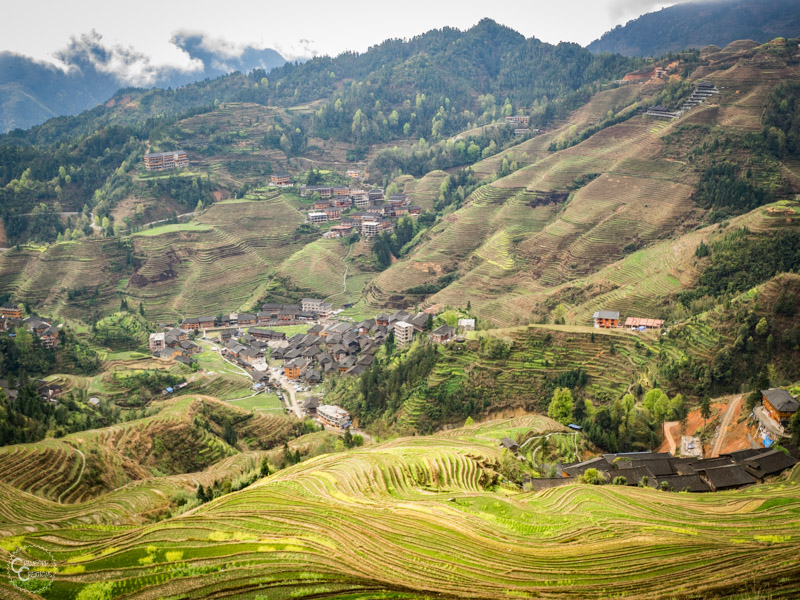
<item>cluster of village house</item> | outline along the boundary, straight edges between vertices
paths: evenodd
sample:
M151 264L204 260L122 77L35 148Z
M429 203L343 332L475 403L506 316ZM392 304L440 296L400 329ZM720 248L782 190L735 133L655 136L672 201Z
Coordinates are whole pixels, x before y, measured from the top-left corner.
M768 477L777 475L797 464L798 448L790 445L787 453L780 449L758 448L736 451L713 458L677 457L667 452L642 452L607 454L583 462L560 465L558 469L560 476L553 478L529 479L525 482L537 490L573 483L589 469L597 469L603 483L612 484L617 477L624 478L624 485L631 486L646 486L670 491L707 492L738 488L764 481ZM516 443L507 438L500 443L512 452L517 452ZM618 478L616 484L623 484Z
M31 316L24 319L24 310L14 303L5 303L0 308L0 330L7 331L24 327L38 337L44 347L50 349L56 348L59 344L59 329L49 321L36 316Z
M341 223L334 225L323 235L328 238L346 237L355 232L366 238L372 238L385 231L390 232L394 230L393 220L406 215L415 218L422 213L422 208L411 206L409 196L402 194L392 195L386 198L382 188L367 190L352 188L348 186L308 186L304 185L300 187L300 197L315 197L314 207L307 212L307 222L316 225L336 221ZM294 185L288 173L277 173L270 177L271 185L286 187ZM358 170L351 170L346 173L354 179L362 179Z
M331 306L319 299L305 298L300 305L265 304L257 314L233 313L225 317L197 317L184 319L179 327L171 328L150 335L149 348L155 355L189 364L195 362L191 355L200 351L200 347L189 339L192 331L217 329L223 353L244 366L258 372L267 371L267 356L283 361L285 377L317 383L328 373L359 375L371 365L375 354L391 330L394 334L396 344L400 347L410 344L416 334L426 331L429 316L427 312L409 313L401 310L390 315L384 314L358 323L325 321L332 311ZM428 333L433 342L443 344L458 339L457 329L445 324ZM287 339L285 333L265 327L295 324L306 323L311 325L306 334L297 334ZM475 327L475 319L460 319L457 326L460 332L473 331Z
M529 479L528 483L536 490L570 484L585 474L589 468L599 471L602 483L613 483L618 476L624 478L624 485L632 486L641 485L673 491L706 492L737 488L764 481L768 477L780 474L798 463L798 448L788 442L785 432L779 442L783 449L772 447L775 442L767 436L764 441L764 447L735 451L711 458L703 458L701 450L695 449L701 455L677 457L667 452L642 452L607 454L585 461L559 465L557 470L559 474L556 478ZM761 392L763 410L773 422L773 435L775 435L774 424L778 424L782 432L798 409L798 401L786 389L772 388ZM503 438L499 444L514 454L518 454L519 448L516 442L509 438ZM569 425L576 430L579 426Z
M635 331L642 331L654 329L661 329L664 324L664 320L647 318L633 317L627 317L623 325L620 325L620 313L616 311L601 310L593 313L593 323L595 328L623 328Z

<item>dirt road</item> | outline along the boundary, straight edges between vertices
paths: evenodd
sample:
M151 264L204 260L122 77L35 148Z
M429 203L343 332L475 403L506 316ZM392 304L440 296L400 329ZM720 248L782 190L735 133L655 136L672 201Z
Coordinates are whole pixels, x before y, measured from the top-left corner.
M713 443L709 457L717 457L723 447L728 428L732 419L743 399L743 395L737 395L730 399L726 408L722 414L718 431Z
M664 428L664 436L669 446L669 452L674 455L676 451L677 445L673 433L674 428L679 425L679 421L674 421L670 422L665 422L663 426Z

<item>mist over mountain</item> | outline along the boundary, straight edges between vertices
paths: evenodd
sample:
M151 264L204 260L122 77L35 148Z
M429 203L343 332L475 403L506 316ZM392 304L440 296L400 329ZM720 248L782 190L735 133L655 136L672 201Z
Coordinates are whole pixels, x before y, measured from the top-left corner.
M72 39L68 46L56 54L57 64L44 62L10 52L0 52L0 131L4 132L17 128L28 128L55 116L76 114L106 101L119 87L174 87L236 71L248 71L258 67L268 70L286 63L285 59L275 50L235 45L197 33L180 32L170 41L189 57L188 67L156 65L144 54L129 47L109 46L104 43L100 34L94 31Z
M690 47L699 48L711 44L723 47L735 40L748 39L760 42L765 42L776 37L797 37L800 33L800 0L704 0L681 3L655 12L645 14L613 29L586 47L593 52L612 52L630 56L658 56L671 51L679 51Z

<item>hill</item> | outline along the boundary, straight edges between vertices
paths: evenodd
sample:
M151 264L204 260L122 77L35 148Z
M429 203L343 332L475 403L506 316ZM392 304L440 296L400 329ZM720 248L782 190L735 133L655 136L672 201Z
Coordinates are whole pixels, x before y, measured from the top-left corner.
M696 0L689 2L682 2L656 12L648 13L606 32L602 37L587 46L591 52L613 52L628 56L660 56L670 52L678 52L690 48L701 48L711 45L723 47L736 40L752 40L763 43L777 37L800 37L800 3L796 0Z
M0 134L15 129L27 129L55 117L77 114L106 102L121 88L129 88L132 83L147 83L146 87L170 88L221 76L233 71L248 71L258 68L268 71L286 62L275 50L267 49L243 48L239 56L224 55L204 44L203 35L176 35L171 42L190 56L201 68L186 72L170 67L157 68L148 63L148 59L134 49L108 48L103 44L101 36L94 32L71 42L69 46L58 53L59 65L42 62L12 52L0 52ZM142 69L132 81L130 73L135 73L137 65ZM121 69L117 61L125 63L125 67Z
M4 446L0 450L0 481L21 491L58 503L80 503L108 493L128 484L157 476L181 474L202 471L224 459L252 449L267 450L281 445L299 432L299 424L284 416L256 414L209 397L200 398L185 397L166 401L156 415L110 427L77 433L32 444Z
M586 324L594 311L611 306L630 313L667 315L671 297L696 285L702 269L693 268L695 249L702 239L716 238L723 215L735 217L729 227L749 226L752 232L769 233L796 226L796 178L791 157L779 158L765 148L752 145L771 95L784 79L798 76L796 64L769 45L757 48L734 45L715 56L714 65L703 59L688 81L704 78L716 83L721 92L680 119L664 121L638 113L637 108L657 101L676 84L628 86L598 93L561 125L471 167L476 174L488 174L477 189L433 226L409 253L374 279L366 289L365 302L370 308L441 304L464 307L469 298L473 312L496 327L551 320L556 306L564 305L569 323ZM716 215L698 202L696 187L711 165L705 156L724 139L725 149L716 153L717 158L751 172L763 194L761 204L771 199L779 203L741 216L742 210L718 206ZM409 289L438 280L444 274L454 275L450 284L432 295L410 294ZM491 181L501 161L513 159L520 166L515 172ZM609 118L598 131L597 120L610 111L621 119ZM785 208L786 220L776 218Z
M506 598L557 593L564 598L600 598L617 595L635 598L667 598L679 593L692 598L755 598L749 588L778 597L792 594L799 584L794 539L797 535L797 474L779 483L754 486L734 493L678 494L633 487L571 485L536 494L522 492L507 483L497 439L514 430L539 431L549 426L544 420L529 419L499 422L425 438L406 438L342 455L326 455L279 472L239 492L224 496L184 515L150 525L116 528L103 527L59 528L2 539L5 552L27 543L47 548L57 562L58 575L44 598L97 594L107 597L234 597L465 598ZM21 597L4 581L0 585L9 598Z

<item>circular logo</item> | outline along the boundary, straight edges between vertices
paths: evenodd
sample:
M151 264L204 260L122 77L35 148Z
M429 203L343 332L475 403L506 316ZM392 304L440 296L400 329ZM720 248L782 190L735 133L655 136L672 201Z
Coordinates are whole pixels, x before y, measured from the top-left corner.
M7 569L11 584L18 589L39 594L45 591L51 586L56 574L56 565L52 556L45 548L32 544L25 544L16 549L9 557Z

